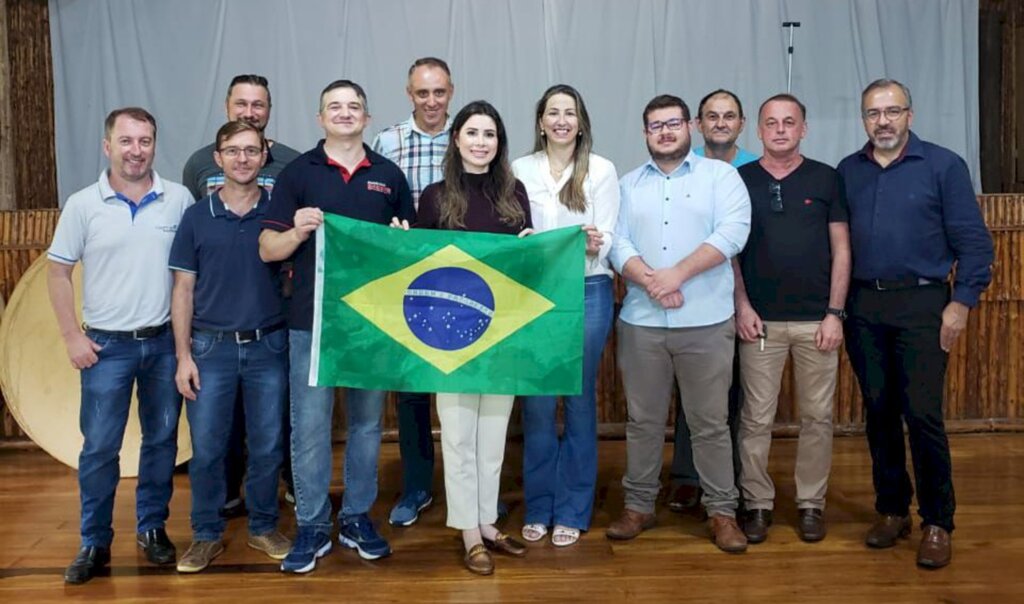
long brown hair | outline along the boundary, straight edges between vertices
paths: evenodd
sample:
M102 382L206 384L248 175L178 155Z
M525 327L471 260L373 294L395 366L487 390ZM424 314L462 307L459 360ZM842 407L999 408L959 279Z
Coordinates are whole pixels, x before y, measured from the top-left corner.
M507 134L499 113L491 104L485 101L473 101L462 108L454 118L443 163L444 181L441 187L439 202L439 224L446 229L466 228L464 220L468 209L468 196L463 178L465 171L457 142L461 130L470 117L477 115L483 115L491 118L496 123L498 145L496 154L484 176L483 191L484 197L492 203L503 223L510 226L525 225L526 215L515 196L515 179L509 163Z
M592 147L592 137L589 116L582 98L578 91L569 85L558 84L547 89L538 102L536 108L534 153L546 149L547 142L540 125L548 100L555 95L562 94L573 98L576 108L579 133L573 155L573 174L571 179L562 189L559 194L560 202L573 212L582 214L586 209L584 183L589 171L589 157Z

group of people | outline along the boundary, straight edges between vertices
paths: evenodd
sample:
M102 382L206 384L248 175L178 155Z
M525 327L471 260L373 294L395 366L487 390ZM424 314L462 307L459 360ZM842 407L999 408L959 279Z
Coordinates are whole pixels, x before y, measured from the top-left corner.
M590 117L579 91L563 83L547 89L536 104L533 152L510 163L506 128L493 104L476 100L450 116L454 85L446 62L429 56L411 64L407 88L413 115L363 143L370 116L365 90L350 80L334 80L321 92L318 117L325 138L304 154L264 137L272 100L265 77L237 75L227 89L227 123L185 164L182 185L163 180L152 168L158 126L147 110L129 106L108 115L102 147L110 162L96 183L68 197L48 253L50 297L72 365L82 373L81 547L65 574L67 583L84 583L109 562L118 454L135 386L143 435L137 492L137 540L150 562L198 573L222 553L226 518L248 511L248 545L279 561L284 572L307 573L332 549L332 416L336 389L309 385L315 282L315 234L327 212L400 229L429 228L529 236L532 232L577 225L586 235L582 393L562 398L564 426L558 431L556 396L524 397L523 540L572 547L590 527L597 474L596 386L600 357L615 321L618 360L628 404L623 514L606 528L608 539L630 540L655 524L665 427L675 387L679 406L669 506L676 511L703 505L714 545L736 553L768 537L775 492L767 466L783 365L792 353L801 426L795 471L799 536L807 542L824 539L838 347L845 341L864 396L878 517L865 543L887 548L909 534L912 487L905 465L903 422L908 426L923 531L917 563L937 568L950 562L954 506L949 449L943 426L942 387L948 352L991 277L992 247L962 158L913 134L911 91L895 80L877 80L863 90L861 115L869 142L834 168L803 156L799 145L808 132L806 108L793 94L773 95L756 112L760 157L736 145L747 120L736 94L718 89L701 99L695 119L679 96L656 95L642 111L642 130L651 159L620 179L612 162L594 153ZM468 571L493 574L494 552L523 557L529 547L498 529L500 476L513 395L437 393L448 525L461 532ZM369 515L376 498L384 392L349 388L344 395L347 428L338 542L371 561L392 552ZM402 491L387 520L394 526L411 526L434 500L430 394L398 393ZM181 557L165 532L182 398L191 430L192 544ZM293 541L278 531L281 470L298 527ZM83 325L75 316L72 268L83 264ZM627 294L615 319L612 271L626 281ZM706 146L691 149L691 129L699 128Z

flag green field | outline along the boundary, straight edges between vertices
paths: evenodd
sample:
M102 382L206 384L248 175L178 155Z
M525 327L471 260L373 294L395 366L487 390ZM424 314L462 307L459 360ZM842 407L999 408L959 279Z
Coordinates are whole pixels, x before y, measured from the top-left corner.
M405 231L325 213L325 223L316 233L316 296L309 384L414 392L453 392L499 394L580 394L582 370L585 233L573 226L519 238L509 235L414 229Z

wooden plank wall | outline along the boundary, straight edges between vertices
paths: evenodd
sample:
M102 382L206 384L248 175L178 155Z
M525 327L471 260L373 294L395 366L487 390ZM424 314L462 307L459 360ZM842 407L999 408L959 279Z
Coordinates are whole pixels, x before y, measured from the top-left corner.
M48 6L47 0L0 0L6 4L7 35L9 66L9 81L0 81L0 85L7 87L11 120L10 127L14 148L14 191L17 209L58 208L54 126L54 100Z
M968 327L951 354L946 387L947 417L954 429L986 429L1024 426L1024 345L1020 336L1024 331L1024 195L988 195L978 197L985 219L993 235L996 253L993 282L970 317ZM35 258L44 252L49 243L58 213L54 210L0 212L0 295L8 299L18 278ZM626 419L625 399L613 352L615 343L613 334L603 358L598 387L598 420L606 436L621 436ZM863 411L856 381L844 353L840 356L840 371L836 395L835 422L840 432L854 432L863 430ZM777 428L791 431L797 423L790 375L787 368L780 400ZM15 439L24 437L4 408L0 439ZM388 404L383 425L392 435L397 425L394 404ZM344 431L343 412L335 413L335 433L340 438ZM65 362L61 351L50 362Z

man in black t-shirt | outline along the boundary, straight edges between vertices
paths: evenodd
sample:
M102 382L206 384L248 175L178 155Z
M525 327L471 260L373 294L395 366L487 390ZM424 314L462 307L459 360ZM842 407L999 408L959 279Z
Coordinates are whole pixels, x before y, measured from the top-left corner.
M747 510L743 525L750 544L764 541L771 522L775 488L766 469L782 374L787 359L792 353L801 428L795 469L796 499L799 514L798 535L807 542L825 538L824 503L831 463L833 398L851 265L847 207L839 176L833 168L801 156L799 146L807 131L805 106L790 94L779 94L763 102L758 114L758 137L763 141L764 153L760 159L738 169L750 193L752 212L750 237L738 260L734 259L737 334L740 338L740 379L746 401L741 411L738 446L741 463L740 486Z

